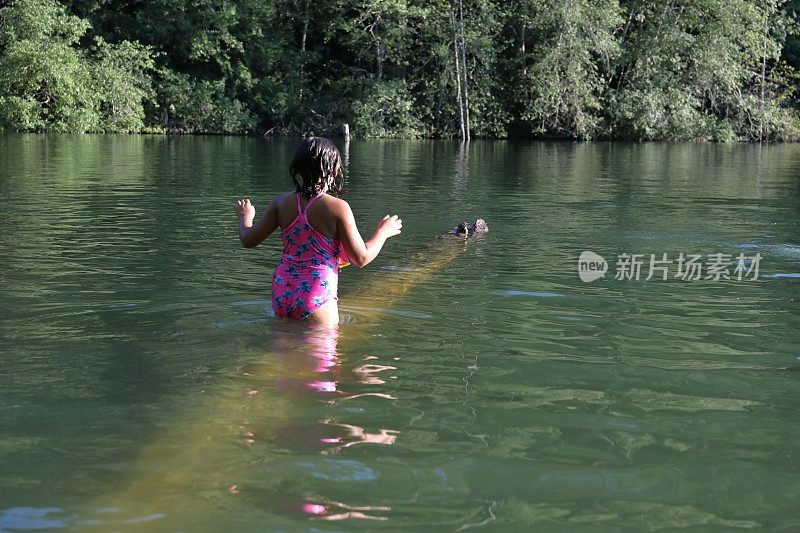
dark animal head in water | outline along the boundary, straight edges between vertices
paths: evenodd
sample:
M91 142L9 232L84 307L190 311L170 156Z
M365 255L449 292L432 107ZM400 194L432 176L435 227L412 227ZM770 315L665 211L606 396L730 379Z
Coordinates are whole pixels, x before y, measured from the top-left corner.
M466 222L462 222L448 232L448 234L455 235L462 238L467 238L477 234L478 235L483 234L488 232L488 226L484 220L479 218L472 223Z

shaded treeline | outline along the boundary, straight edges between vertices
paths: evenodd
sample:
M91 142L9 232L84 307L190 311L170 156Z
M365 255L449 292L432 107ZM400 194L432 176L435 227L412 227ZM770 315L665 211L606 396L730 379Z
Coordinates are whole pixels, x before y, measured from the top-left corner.
M0 128L23 131L177 131L189 133L330 133L346 121L356 136L620 139L641 140L786 140L800 137L797 90L800 55L794 20L794 0L172 0L0 0Z

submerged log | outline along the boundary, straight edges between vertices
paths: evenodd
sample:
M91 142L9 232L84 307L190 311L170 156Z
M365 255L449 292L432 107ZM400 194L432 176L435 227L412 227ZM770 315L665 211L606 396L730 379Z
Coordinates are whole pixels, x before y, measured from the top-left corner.
M286 438L287 433L312 436L299 444L324 455L334 454L346 447L361 443L392 444L400 430L383 429L373 433L341 422L323 420L308 427L297 427L293 421L294 399L311 396L331 402L359 397L339 389L341 344L357 342L373 334L375 325L401 297L430 278L462 253L468 245L489 230L484 220L478 219L471 223L461 222L407 258L408 267L382 272L350 293L350 299L364 300L367 307L357 308L357 320L338 328L278 319L270 320L270 345L261 356L219 373L224 379L206 384L198 402L178 424L171 424L147 446L143 447L138 457L125 469L131 478L123 481L118 491L100 497L92 507L115 510L104 516L103 529L112 529L131 520L153 520L153 525L162 530L179 529L183 530L204 529L210 514L221 508L237 505L232 498L265 498L275 496L263 486L264 471L254 471L253 446ZM323 519L337 519L346 504L326 501L321 495L295 501L284 495L284 501L273 505ZM320 429L333 432L348 430L348 437L319 439L313 436ZM381 515L390 508L373 508L378 514L372 519L385 520ZM375 369L370 365L353 370L365 372ZM381 302L379 307L370 306L370 300ZM384 393L366 393L392 399ZM239 376L231 381L231 374Z

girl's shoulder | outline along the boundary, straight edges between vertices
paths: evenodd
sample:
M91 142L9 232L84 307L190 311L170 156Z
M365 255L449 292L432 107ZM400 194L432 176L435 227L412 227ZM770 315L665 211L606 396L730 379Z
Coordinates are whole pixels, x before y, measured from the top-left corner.
M322 197L324 198L324 202L330 211L338 215L346 214L350 209L348 202L340 198L330 195L326 194Z
M293 202L297 192L291 191L281 194L280 194L276 197L274 201L277 203L282 203L288 200L292 200Z
M293 191L277 195L272 202L278 209L284 209L289 206L293 206L296 205L296 193Z

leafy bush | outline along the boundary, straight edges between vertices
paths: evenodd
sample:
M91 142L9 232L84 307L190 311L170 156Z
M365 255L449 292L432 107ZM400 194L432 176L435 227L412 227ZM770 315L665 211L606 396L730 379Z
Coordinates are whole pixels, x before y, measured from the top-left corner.
M113 132L140 132L144 127L145 112L143 102L152 98L154 94L150 75L154 68L153 53L149 47L127 41L116 44L108 44L101 38L95 38L94 59L92 66L92 76L100 113L100 123L103 130Z
M682 140L699 139L712 140L714 136L716 118L702 112L699 101L684 91L673 88L648 88L647 90L639 89L631 89L621 94L613 109L616 126L616 134L634 140Z
M255 127L257 120L241 101L227 97L224 93L225 87L224 80L209 81L195 79L186 74L163 70L157 98L162 110L162 124L167 130L185 133L214 133L241 134L249 132Z
M419 137L425 135L426 130L414 110L414 99L402 81L396 80L385 82L379 82L369 85L363 92L362 97L352 102L352 110L354 134L363 137Z
M147 47L125 41L113 46L97 38L92 56L80 49L77 44L89 27L87 22L66 12L62 6L53 0L18 0L0 10L0 127L21 131L51 131L74 132L99 131L139 131L143 126L144 111L141 103L151 93L149 72L153 67L152 54Z
M98 117L89 64L81 51L73 46L87 29L87 24L76 17L67 14L56 2L49 0L19 0L2 9L0 20L0 41L4 49L0 59L0 109L7 111L0 118L0 124L9 129L40 131L46 129L57 131L88 131L96 126Z

